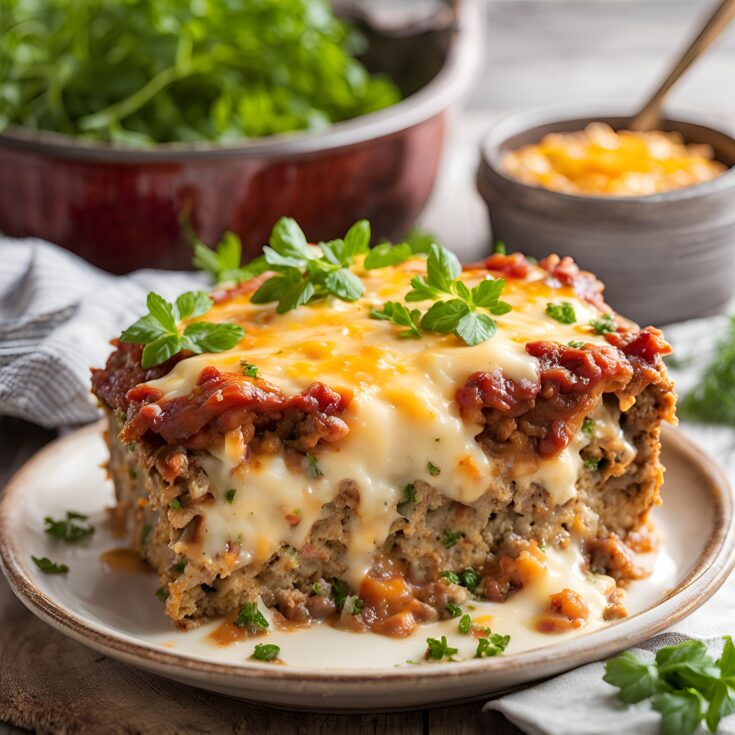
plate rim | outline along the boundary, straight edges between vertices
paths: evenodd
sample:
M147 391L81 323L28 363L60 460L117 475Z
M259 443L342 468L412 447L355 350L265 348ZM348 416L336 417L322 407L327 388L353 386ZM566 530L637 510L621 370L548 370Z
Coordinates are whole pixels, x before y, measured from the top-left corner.
M0 566L14 594L32 613L64 634L87 646L116 658L149 670L182 674L182 667L189 675L200 679L212 675L240 683L256 680L267 682L298 682L302 684L358 684L365 688L400 682L428 685L439 677L457 679L510 669L515 672L538 669L541 674L562 671L600 659L652 637L685 617L702 605L721 587L735 566L735 496L724 471L709 455L682 432L665 424L661 441L696 467L707 480L707 487L714 510L714 527L705 547L687 577L656 602L631 616L574 639L501 657L436 664L424 667L314 670L296 666L280 667L245 660L241 663L222 663L174 650L161 650L152 645L115 634L67 609L36 586L27 571L10 524L13 501L27 480L46 459L67 451L68 447L99 436L106 426L102 420L51 441L31 457L11 478L0 495Z

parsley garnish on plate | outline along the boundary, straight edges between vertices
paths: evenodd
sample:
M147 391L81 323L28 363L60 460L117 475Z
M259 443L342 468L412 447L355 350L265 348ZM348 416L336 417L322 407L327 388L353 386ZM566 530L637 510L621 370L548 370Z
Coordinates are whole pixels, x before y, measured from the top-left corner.
M563 324L574 324L577 320L576 313L572 304L566 301L563 301L557 304L548 303L545 310L547 315L559 322Z
M475 656L476 658L491 657L501 655L505 650L510 640L510 635L491 634L488 629L487 637L478 638L478 644Z
M270 662L275 660L279 657L280 651L280 647L275 644L257 644L251 657L252 658L257 660Z
M140 365L145 369L164 363L174 355L184 350L199 354L206 352L223 352L235 346L244 337L244 330L238 325L231 323L194 322L188 325L180 332L177 324L180 320L200 316L211 309L213 302L204 291L185 292L177 298L175 303L171 303L155 292L149 292L147 299L148 313L123 332L120 338L121 343L145 344Z
M225 493L225 499L227 503L232 504L234 501L237 492L237 488L229 488Z
M437 476L441 473L441 469L430 461L427 461L427 470L429 474L433 477Z
M180 500L177 498L173 498L169 503L169 508L173 510L177 510L181 509L182 505Z
M572 340L568 342L568 346L569 346L576 349L583 349L585 344L585 342L581 340Z
M96 529L90 524L80 524L75 521L87 521L89 516L71 511L67 511L65 519L61 520L56 520L47 516L44 520L46 533L67 543L74 543L93 534Z
M65 564L58 564L45 557L38 558L32 555L31 557L36 566L43 572L47 574L67 574L70 568Z
M582 424L581 430L587 437L592 438L596 435L596 421L588 417L585 417Z
M157 598L162 602L166 602L170 594L168 589L164 587L159 587L154 593Z
M255 602L245 603L234 620L234 624L240 627L250 627L254 629L264 630L269 627L268 622L258 608Z
M425 659L436 660L456 661L453 657L458 651L458 649L449 646L445 635L440 638L442 639L426 638L427 648Z
M694 640L659 649L653 661L644 660L629 650L606 662L604 681L618 688L618 697L627 705L650 699L652 708L661 714L660 731L662 735L692 735L703 720L711 732L716 732L721 719L735 711L735 648L731 636L724 636L725 644L721 657L716 661L710 656L704 643Z
M465 635L469 634L471 630L472 626L472 621L470 615L464 614L460 619L458 626L458 632Z

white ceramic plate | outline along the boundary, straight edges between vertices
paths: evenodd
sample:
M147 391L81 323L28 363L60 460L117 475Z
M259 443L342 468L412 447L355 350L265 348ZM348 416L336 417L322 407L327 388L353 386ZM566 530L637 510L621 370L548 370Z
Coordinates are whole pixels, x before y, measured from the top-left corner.
M733 499L729 485L715 463L673 429L665 429L663 461L667 468L663 505L654 512L655 521L665 540L663 550L646 560L653 576L632 585L627 598L629 618L574 637L554 637L549 645L514 652L513 640L504 656L447 663L411 665L405 661L421 657L428 628L412 639L399 641L367 634L352 634L321 626L268 639L280 642L286 666L249 661L252 640L222 648L207 636L213 626L184 633L171 627L153 593L157 587L156 576L112 571L100 562L100 553L121 545L104 524L105 508L113 504L113 490L100 467L107 457L98 424L51 443L26 464L10 482L0 504L0 552L3 570L16 594L32 612L66 634L103 653L155 673L202 688L261 703L321 710L395 709L471 699L537 679L613 654L657 633L701 605L720 586L735 563L735 530L732 525ZM89 514L98 530L90 540L77 545L60 545L43 532L43 516L61 517L67 509ZM31 561L31 555L47 556L70 567L69 575L43 575Z

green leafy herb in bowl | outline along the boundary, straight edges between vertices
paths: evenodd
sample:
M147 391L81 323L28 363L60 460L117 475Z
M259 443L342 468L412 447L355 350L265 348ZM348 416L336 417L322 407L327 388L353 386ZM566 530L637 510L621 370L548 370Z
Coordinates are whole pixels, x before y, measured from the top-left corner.
M303 129L314 129L390 106L401 98L397 87L386 77L371 75L355 57L364 44L361 36L334 15L327 0L250 0L238 3L210 0L174 4L168 0L3 0L0 15L0 130L10 124L63 133L82 138L142 146L171 142L216 141L221 143Z

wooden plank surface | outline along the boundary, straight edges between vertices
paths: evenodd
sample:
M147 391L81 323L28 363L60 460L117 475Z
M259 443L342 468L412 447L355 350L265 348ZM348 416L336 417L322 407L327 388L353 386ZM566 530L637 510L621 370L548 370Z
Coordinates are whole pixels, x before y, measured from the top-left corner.
M18 735L17 726L55 735L96 733L150 735L202 735L229 734L288 735L295 733L326 735L379 735L398 732L404 735L487 733L514 735L520 732L496 713L482 714L482 702L426 711L387 714L345 715L298 713L260 707L199 690L146 673L96 653L48 627L28 612L10 591L4 579L0 578L0 735ZM0 489L19 466L37 450L53 438L54 434L17 419L0 418Z

